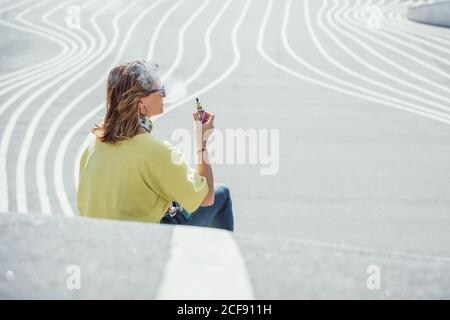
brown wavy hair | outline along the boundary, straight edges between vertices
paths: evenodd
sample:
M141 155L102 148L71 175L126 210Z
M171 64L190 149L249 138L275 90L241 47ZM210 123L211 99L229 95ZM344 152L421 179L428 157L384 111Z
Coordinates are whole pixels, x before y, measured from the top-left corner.
M115 145L123 141L133 137L138 133L140 113L137 106L139 99L148 95L153 83L157 78L156 72L158 68L158 64L151 64L142 59L131 62L114 67L110 72L107 83L106 102L106 113L103 121L95 125L92 131L101 142Z

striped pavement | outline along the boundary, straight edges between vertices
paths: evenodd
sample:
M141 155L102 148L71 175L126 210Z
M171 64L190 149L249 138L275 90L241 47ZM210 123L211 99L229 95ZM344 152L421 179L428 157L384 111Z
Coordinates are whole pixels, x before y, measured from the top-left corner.
M338 249L329 257L336 268L340 268L340 255L345 256L355 248L365 248L353 257L364 267L369 252L393 252L422 257L423 269L434 268L428 257L437 257L436 269L450 257L450 193L450 29L420 24L406 19L407 7L434 1L366 0L275 0L148 0L113 1L0 0L0 213L14 212L17 217L34 213L47 216L76 216L76 190L79 158L90 137L89 130L103 115L106 78L113 65L136 59L148 59L159 63L163 82L169 87L164 114L155 120L155 135L170 141L175 130L182 127L192 131L193 98L199 96L216 116L216 129L279 129L279 169L274 175L260 175L261 164L213 164L215 178L231 187L237 233L223 241L246 263L237 269L237 277L248 277L253 285L242 290L255 297L324 296L310 291L280 290L271 280L290 286L288 279L304 276L313 271L301 256L313 248L321 253L321 242ZM402 281L403 263L391 262L393 280ZM427 294L408 287L398 296L418 297ZM433 287L429 296L449 297L439 286ZM268 281L266 271L258 273L260 263L272 268ZM356 296L369 297L373 293L364 288ZM276 270L289 270L278 279ZM344 292L329 290L329 296ZM317 259L325 259L326 255L318 253ZM169 232L164 237L169 241L173 235ZM345 273L360 272L350 268ZM292 267L289 258L300 268ZM437 272L446 280L449 275Z

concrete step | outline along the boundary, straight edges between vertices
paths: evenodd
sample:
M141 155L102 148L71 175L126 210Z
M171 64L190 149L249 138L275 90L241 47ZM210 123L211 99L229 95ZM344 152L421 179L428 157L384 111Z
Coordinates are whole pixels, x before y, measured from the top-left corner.
M408 8L408 19L418 22L437 26L446 27L450 27L450 1L446 0L447 1L440 1L430 4L425 4L414 6Z
M231 233L214 229L91 219L74 217L8 213L0 215L0 299L116 299L159 299L185 298L188 293L192 299L237 299L241 298L272 299L397 299L450 298L450 258L386 252L337 244Z

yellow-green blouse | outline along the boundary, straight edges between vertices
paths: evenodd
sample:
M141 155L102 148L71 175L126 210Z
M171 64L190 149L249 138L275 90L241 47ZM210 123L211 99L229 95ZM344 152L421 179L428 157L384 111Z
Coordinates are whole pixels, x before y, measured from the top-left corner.
M176 201L190 213L198 208L208 192L208 187L206 179L188 165L182 153L166 141L159 140L150 133L143 133L121 142L116 146L104 143L94 138L83 154L80 163L79 180L77 196L77 206L80 215L89 217L152 222L158 223L170 205L172 200Z

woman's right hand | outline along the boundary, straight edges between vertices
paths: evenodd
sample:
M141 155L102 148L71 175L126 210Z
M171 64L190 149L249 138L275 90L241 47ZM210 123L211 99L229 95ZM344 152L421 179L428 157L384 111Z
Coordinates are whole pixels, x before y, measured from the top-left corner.
M193 115L195 122L195 132L197 144L198 147L203 145L204 144L202 143L207 141L211 135L214 129L214 114L205 111L207 119L206 123L202 124L198 116L198 112L194 112Z

